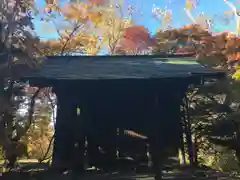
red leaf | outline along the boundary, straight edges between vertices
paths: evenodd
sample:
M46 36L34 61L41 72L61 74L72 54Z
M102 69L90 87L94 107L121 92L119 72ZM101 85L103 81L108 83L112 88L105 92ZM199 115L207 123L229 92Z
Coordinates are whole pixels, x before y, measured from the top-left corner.
M135 26L127 28L125 30L123 39L121 39L118 45L118 50L124 51L127 52L140 52L148 49L154 45L155 45L155 41L151 36L149 32L145 27L141 26Z
M90 3L96 5L103 5L107 3L107 0L89 0Z
M124 37L128 39L130 39L134 41L136 41L140 39L143 40L148 41L150 39L150 35L148 31L145 27L141 26L134 26L132 27L126 28L124 33Z

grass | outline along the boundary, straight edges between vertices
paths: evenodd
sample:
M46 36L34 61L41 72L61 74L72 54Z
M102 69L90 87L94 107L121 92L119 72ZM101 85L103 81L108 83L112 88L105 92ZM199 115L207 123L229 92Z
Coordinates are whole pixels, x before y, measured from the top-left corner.
M36 159L21 159L16 162L21 163L25 163L23 164L28 163L38 163L38 160ZM3 165L5 160L0 160L0 165Z
M40 162L36 159L21 159L16 162L19 164L35 164ZM4 160L0 160L0 168L3 167L4 163ZM46 160L41 163L48 163L49 161L50 160Z

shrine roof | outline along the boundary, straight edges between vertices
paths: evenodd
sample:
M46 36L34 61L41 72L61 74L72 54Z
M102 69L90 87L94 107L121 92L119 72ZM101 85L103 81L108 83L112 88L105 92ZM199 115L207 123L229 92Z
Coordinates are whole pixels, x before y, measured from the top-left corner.
M176 56L168 56L168 57L148 55L140 55L138 56L49 56L42 64L39 70L30 73L24 78L32 79L39 78L55 80L80 80L113 79L139 79L158 78L181 77L187 77L195 75L198 76L212 76L216 77L225 75L224 71L215 70L211 68L203 66L194 60L194 57L184 57L180 55Z

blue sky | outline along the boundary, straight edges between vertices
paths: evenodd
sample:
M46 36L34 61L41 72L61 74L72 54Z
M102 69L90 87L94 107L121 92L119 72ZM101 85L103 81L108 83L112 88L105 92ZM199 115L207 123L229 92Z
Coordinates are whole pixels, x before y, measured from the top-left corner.
M185 4L186 0L125 0L125 1L134 5L138 8L142 15L136 15L135 22L139 25L143 25L148 28L150 32L154 33L161 27L161 23L152 17L152 8L154 3L158 7L163 9L166 7L172 10L173 14L173 21L171 25L173 27L180 27L191 23L190 19L189 19L184 11ZM207 15L212 17L216 14L221 14L222 16L224 12L232 10L224 3L224 0L199 0L199 4L195 12L203 12ZM36 17L34 21L37 33L40 37L44 39L55 38L57 37L56 33L50 29L54 29L52 23L45 23L41 22L39 18ZM227 30L231 31L235 31L235 21L236 20L232 19L231 24L225 25L219 21L215 22L214 30L219 32ZM44 7L44 0L37 0L37 7ZM232 2L238 7L240 7L240 0L229 0ZM68 0L59 0L63 5Z

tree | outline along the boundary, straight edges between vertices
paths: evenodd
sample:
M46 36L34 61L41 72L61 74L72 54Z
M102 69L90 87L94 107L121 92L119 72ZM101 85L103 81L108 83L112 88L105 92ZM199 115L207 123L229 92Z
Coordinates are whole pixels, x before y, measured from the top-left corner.
M147 51L151 50L155 42L146 28L142 26L134 26L132 27L126 28L124 31L123 37L120 40L118 46L117 44L116 52L120 54L131 54L135 55L143 53Z
M99 2L87 1L89 2L73 3L68 4L63 8L58 8L58 15L65 19L65 23L69 24L67 28L60 28L56 26L56 31L59 36L59 40L52 40L40 43L44 53L50 55L58 54L59 55L81 54L88 55L94 55L98 54L102 51L106 51L110 54L120 54L124 51L135 54L137 48L137 51L147 50L151 46L152 40L150 35L144 27L136 26L136 32L132 31L130 27L134 27L134 23L131 18L133 14L133 7L128 7L127 14L123 13L127 10L123 9L123 4L119 1L116 5L112 2L104 1ZM46 12L47 17L44 20L51 21L55 24L56 17L53 17ZM136 35L140 35L142 38L137 41ZM131 36L135 36L133 40L129 38L130 32L131 30ZM126 43L130 44L131 46L127 45Z
M166 8L165 9L164 11L162 8L160 8L156 7L154 3L152 10L152 14L154 19L156 19L159 23L160 21L161 26L162 27L160 28L165 30L171 27L172 17L172 11L170 9Z
M120 0L117 4L114 4L114 2L110 2L108 8L104 7L103 12L105 12L103 17L104 22L105 22L104 26L101 26L100 28L102 32L100 36L101 36L103 44L103 49L107 49L109 55L110 54L111 55L118 54L118 49L120 42L124 35L124 32L126 28L134 26L134 22L132 21L133 9L132 5L129 5L128 9L127 10L127 14L123 12L126 10L123 7L123 2L122 4Z
M88 54L95 53L99 51L98 44L98 37L93 34L88 33L90 26L87 22L92 22L96 24L101 20L101 14L97 12L90 12L93 8L92 6L86 3L70 3L65 5L65 7L61 8L60 7L56 8L56 12L51 12L50 15L48 12L43 14L43 21L51 22L55 25L55 30L59 37L58 40L54 40L43 42L41 42L41 47L43 52L47 55L60 55L81 54ZM63 19L63 23L57 24L55 19ZM58 15L53 14L55 13Z
M229 118L234 110L230 107L236 102L232 94L235 90L235 95L240 93L236 93L236 87L233 87L233 82L229 79L217 83L207 83L204 87L192 89L188 94L189 103L188 101L189 112L191 119L190 131L193 136L193 146L187 143L188 151L190 158L193 158L193 151L198 152L198 154L206 155L206 152L211 153L217 152L216 147L212 143L216 143L222 146L228 147L236 152L237 156L238 150L234 142L238 142L238 136L232 137L226 140L233 143L227 145L227 142L224 146L224 139L227 132L229 135L238 134L238 129L234 130L230 128L232 123ZM165 52L174 48L176 52L179 48L183 48L187 52L190 45L192 50L196 55L196 57L199 62L205 65L213 67L219 67L227 69L229 67L233 67L230 62L235 61L239 59L236 53L236 49L238 46L238 40L236 36L232 36L228 33L224 33L216 35L210 33L199 25L190 25L182 28L163 31L159 31L156 35L157 44L154 48L153 54ZM218 129L216 124L221 124L222 122L226 122L222 127L225 131L222 129L217 130L222 136L214 134L214 129ZM198 155L196 159L200 160ZM194 159L189 159L193 162L194 162ZM236 115L234 119L238 119Z
M201 27L201 26L197 24L195 25L190 25L177 29L172 29L164 31L161 30L156 33L155 37L157 42L155 47L154 48L154 53L161 53L171 51L176 53L177 50L182 49L189 52L197 54L200 54L202 48L203 48L205 41L208 41L212 37L211 33L210 33ZM205 44L208 45L210 44Z
M239 92L237 91L239 84L238 82L235 82L230 79L228 79L225 84L224 84L218 88L222 95L217 98L224 97L224 100L218 102L217 104L222 104L225 110L221 111L222 114L220 119L216 120L216 118L214 123L210 125L211 129L211 135L208 135L210 141L222 146L226 147L231 150L234 150L238 161L240 161L240 150L238 145L239 143L239 122L237 121L239 112L238 108L231 108L239 103ZM206 64L213 67L220 67L223 69L229 69L228 74L233 76L234 78L238 78L238 70L235 65L239 60L239 51L238 53L239 45L239 38L232 34L228 33L223 33L218 35L214 36L213 35L206 39L203 45L208 48L203 48L198 52L199 54L198 58L201 63ZM207 92L205 91L205 97ZM228 111L225 111L227 107ZM208 91L208 93L212 91Z
M107 29L105 26L109 27L109 25L105 24L104 20L106 21L109 17L113 18L117 16L108 7L98 6L92 2L80 3L72 3L66 4L65 8L59 8L58 13L58 17L53 17L47 13L46 15L47 17L43 20L52 21L55 25L56 31L59 36L59 40L53 40L44 42L40 42L44 53L46 53L49 55L63 55L78 54L95 55L99 53L103 46L103 37L105 34ZM65 18L64 22L67 26L60 28L61 24L56 24L56 18ZM109 13L114 16L111 17Z
M0 26L1 36L0 42L1 48L0 75L0 105L1 103L0 112L0 144L6 151L9 157L17 153L16 152L18 145L12 142L13 130L17 130L17 136L22 136L26 131L25 127L19 128L20 126L16 123L14 126L14 117L16 105L15 97L21 97L20 93L22 88L19 87L17 82L22 75L23 72L29 72L32 68L36 68L41 61L41 57L38 50L37 45L39 41L38 37L33 33L34 28L31 21L32 19L30 14L28 10L31 7L32 3L31 1L27 1L15 0L11 1L7 0L0 1L1 22L0 20L1 28ZM21 133L18 131L19 129Z
M51 87L47 89L43 89L40 93L36 100L36 105L35 103L34 111L33 120L27 132L21 139L24 143L28 145L28 149L29 155L31 158L36 159L40 162L51 157L52 147L53 127L54 129L55 116L54 118L55 111L56 99L51 91ZM17 119L24 119L28 118L28 114L24 114L26 115L18 115L21 116ZM33 88L31 87L30 86L28 92L32 91Z

